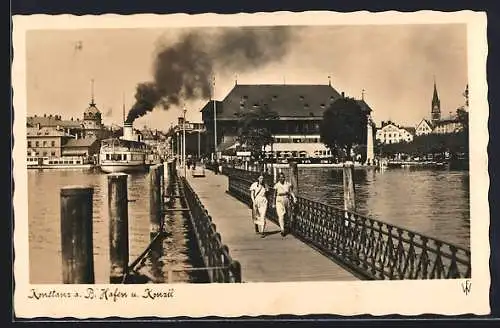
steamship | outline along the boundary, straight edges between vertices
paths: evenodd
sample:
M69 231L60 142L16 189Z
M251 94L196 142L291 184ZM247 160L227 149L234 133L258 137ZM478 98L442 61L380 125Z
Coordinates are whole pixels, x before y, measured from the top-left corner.
M99 157L99 166L102 171L108 173L143 171L147 169L146 160L148 152L147 149L147 145L140 140L140 135L134 134L133 128L131 123L125 123L123 129L123 138L110 138L101 141L101 145Z

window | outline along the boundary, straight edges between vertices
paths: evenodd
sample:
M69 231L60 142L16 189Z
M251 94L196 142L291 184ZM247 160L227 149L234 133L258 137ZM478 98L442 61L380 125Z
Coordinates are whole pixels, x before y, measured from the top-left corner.
M28 141L28 147L31 147L31 141Z
M39 147L39 141L36 141L35 143L36 147Z
M55 151L52 151L51 154L51 156L55 157L56 155Z
M47 152L43 152L43 156L46 157L47 156Z
M51 146L54 147L55 147L55 141L51 141Z
M46 147L47 143L47 141L43 141L43 147Z

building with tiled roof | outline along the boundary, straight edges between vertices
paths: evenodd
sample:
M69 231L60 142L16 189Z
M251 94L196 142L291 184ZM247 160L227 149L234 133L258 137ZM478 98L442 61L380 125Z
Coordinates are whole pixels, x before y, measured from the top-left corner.
M73 136L64 131L58 130L51 127L27 127L27 157L59 157L62 155L61 148L64 143Z
M91 136L86 138L80 139L70 139L65 142L62 146L62 156L80 156L87 157L95 155L99 153L99 141L96 136Z
M381 127L376 130L375 139L384 144L391 144L403 142L412 142L414 138L415 133L415 129L410 127L403 127L398 125L391 121L381 121Z
M319 128L323 117L323 112L338 99L345 95L339 92L329 84L325 85L294 85L282 84L244 85L236 84L222 101L215 101L216 113L218 151L223 153L225 149L233 149L238 132L237 122L239 113L253 109L266 108L277 114L278 118L272 120L269 127L274 137L274 145L266 147L267 156L273 156L278 158L301 157L331 157L331 152L320 140ZM207 143L209 153L214 147L214 101L210 101L201 109L203 122L210 136ZM360 106L369 115L373 109L362 99L357 101Z

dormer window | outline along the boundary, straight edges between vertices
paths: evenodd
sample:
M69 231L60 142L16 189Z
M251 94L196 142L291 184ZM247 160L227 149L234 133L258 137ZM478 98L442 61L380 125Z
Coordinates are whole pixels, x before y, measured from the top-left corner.
M300 101L303 101L304 100L304 96L300 95L302 96L299 96Z
M275 95L274 96L273 94L272 99L274 102L277 98L277 96Z
M325 104L321 104L320 106L323 110L325 108Z
M305 109L309 108L309 104L304 104L304 108L307 108Z

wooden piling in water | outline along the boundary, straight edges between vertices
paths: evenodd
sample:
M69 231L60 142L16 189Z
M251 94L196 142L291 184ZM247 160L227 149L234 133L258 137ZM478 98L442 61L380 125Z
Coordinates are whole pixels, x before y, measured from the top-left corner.
M155 165L150 168L149 177L150 201L150 233L156 233L160 231L161 223L161 195L160 176L158 166Z
M80 186L67 186L60 189L61 231L62 271L64 284L94 284L95 280L94 271L93 248L93 188Z
M127 272L129 257L128 219L128 198L127 181L128 175L123 173L108 174L108 211L110 220L109 225L110 270L110 283L121 283L124 276Z
M347 211L356 211L355 196L355 188L353 179L354 171L354 164L351 162L345 162L343 168L343 180L344 202L344 209Z
M296 162L291 162L289 163L290 175L290 182L293 189L294 194L297 195L298 195L299 191L298 176L298 167Z

